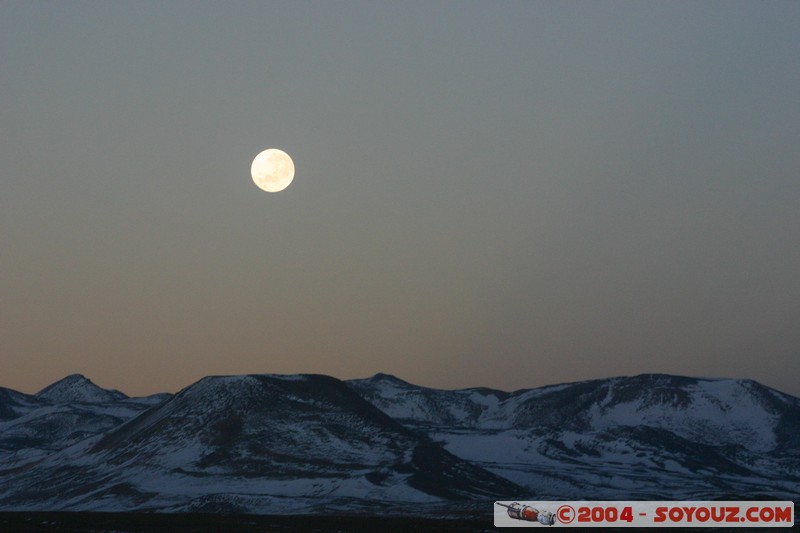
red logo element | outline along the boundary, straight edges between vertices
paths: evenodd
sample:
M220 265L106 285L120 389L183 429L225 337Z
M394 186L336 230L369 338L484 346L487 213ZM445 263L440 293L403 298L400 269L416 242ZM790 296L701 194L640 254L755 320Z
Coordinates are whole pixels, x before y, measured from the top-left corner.
M564 524L568 524L572 522L575 518L576 514L574 508L568 505L562 505L557 509L556 515L559 521Z

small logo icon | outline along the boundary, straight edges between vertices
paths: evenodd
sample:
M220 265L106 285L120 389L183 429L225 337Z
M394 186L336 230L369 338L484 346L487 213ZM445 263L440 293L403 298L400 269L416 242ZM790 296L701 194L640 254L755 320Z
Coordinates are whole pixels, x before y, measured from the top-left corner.
M520 504L519 502L514 502L509 505L499 502L495 502L496 504L506 508L507 510L508 516L514 519L533 522L538 522L544 525L553 526L556 520L556 516L553 512L539 510L529 506Z

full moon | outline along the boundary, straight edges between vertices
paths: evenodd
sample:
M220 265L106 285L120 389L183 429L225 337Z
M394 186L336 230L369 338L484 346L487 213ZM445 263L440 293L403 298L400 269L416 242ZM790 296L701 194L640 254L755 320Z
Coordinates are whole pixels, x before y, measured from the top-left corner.
M253 161L251 167L251 175L254 182L260 189L269 192L278 192L283 190L290 185L294 177L294 164L290 156L282 150L272 148L263 151L256 156Z

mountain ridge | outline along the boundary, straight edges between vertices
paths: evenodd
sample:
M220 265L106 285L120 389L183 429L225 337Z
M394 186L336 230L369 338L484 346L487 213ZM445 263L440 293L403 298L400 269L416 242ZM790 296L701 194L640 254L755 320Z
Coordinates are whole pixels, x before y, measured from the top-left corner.
M650 494L653 499L670 499L681 493L688 499L717 494L746 494L752 491L796 496L800 491L800 460L798 431L800 400L750 380L643 374L637 376L598 379L502 393L469 389L447 391L411 386L396 387L394 382L374 377L349 383L368 399L393 417L432 436L453 453L551 498L631 499L631 494Z
M448 501L477 502L486 499L707 499L758 494L790 499L800 497L800 399L751 381L649 374L581 381L507 392L481 387L447 390L419 386L380 372L372 377L345 381L319 374L207 376L172 395L133 398L98 387L82 376L70 375L32 396L0 387L0 510L131 510L290 513L300 505L326 512L373 512L380 507L402 513L416 508L441 509Z

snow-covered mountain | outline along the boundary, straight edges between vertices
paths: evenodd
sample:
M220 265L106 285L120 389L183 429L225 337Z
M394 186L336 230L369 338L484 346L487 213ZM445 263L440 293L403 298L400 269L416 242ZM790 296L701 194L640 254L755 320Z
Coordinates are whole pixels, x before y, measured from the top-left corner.
M351 381L349 385L380 409L408 426L425 432L455 454L524 486L539 497L562 498L628 499L633 496L658 498L769 495L800 496L800 400L747 380L705 379L650 374L565 384L509 393L487 389L445 391L415 386L390 376L380 374L368 379Z
M729 499L776 498L797 500L800 495L800 400L751 381L651 375L605 379L508 392L479 388L450 391L420 387L381 373L370 378L345 382L322 375L259 375L207 377L176 394L134 398L98 387L82 376L70 376L32 396L0 388L0 510L97 510L224 511L258 513L292 513L300 509L322 511L438 513L453 501L483 504L494 499Z
M35 461L8 472L0 486L0 506L36 510L148 510L270 512L290 512L304 506L331 509L359 509L382 504L433 505L450 500L493 499L498 493L510 498L522 488L452 455L423 435L409 430L358 396L344 382L325 376L260 376L206 377L168 400L100 435L96 435Z
M44 457L94 435L101 435L171 396L167 393L141 398L130 398L118 391L110 391L99 387L82 375L70 375L33 395L28 395L0 387L0 472Z
M50 385L38 392L35 396L40 399L53 403L104 403L127 399L126 395L116 390L107 390L95 385L92 381L80 374L72 374Z

